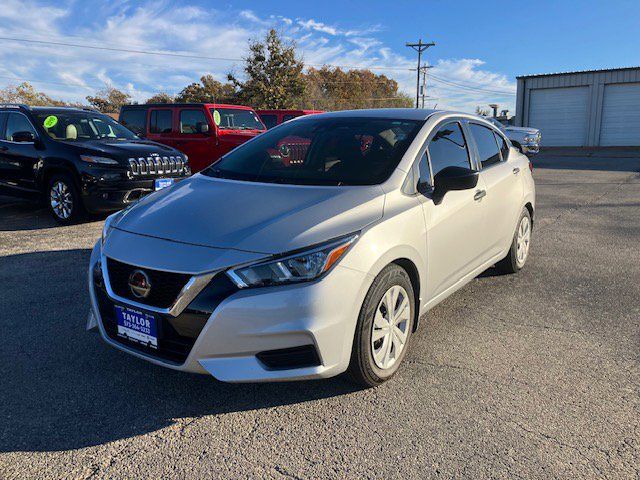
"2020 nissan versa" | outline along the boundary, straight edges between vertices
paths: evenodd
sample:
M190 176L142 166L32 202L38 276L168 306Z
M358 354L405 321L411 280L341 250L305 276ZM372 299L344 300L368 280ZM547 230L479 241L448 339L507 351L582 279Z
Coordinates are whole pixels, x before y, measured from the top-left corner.
M420 316L494 263L502 272L518 272L527 260L535 207L534 186L528 159L513 148L500 130L481 118L467 114L426 110L388 109L339 112L302 117L277 127L244 144L198 175L142 199L135 205L108 218L90 259L89 278L92 311L87 328L97 326L106 343L137 356L174 369L211 374L219 380L236 382L305 379L333 376L349 370L357 381L370 387L389 379L400 366Z

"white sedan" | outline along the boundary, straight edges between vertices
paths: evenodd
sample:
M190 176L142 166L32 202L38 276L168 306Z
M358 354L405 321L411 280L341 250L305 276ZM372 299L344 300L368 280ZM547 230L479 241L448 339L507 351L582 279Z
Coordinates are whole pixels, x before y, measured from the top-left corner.
M105 342L127 353L176 370L211 374L218 380L236 382L326 378L349 371L355 380L366 386L381 384L395 374L405 357L420 316L494 264L499 271L514 273L523 268L528 257L535 207L535 190L528 159L513 147L502 131L480 117L453 112L406 109L382 109L338 112L302 117L277 127L245 143L197 175L143 198L135 205L106 219L103 235L92 252L89 270L91 306L88 328L97 327ZM290 145L296 143L296 161L292 163Z

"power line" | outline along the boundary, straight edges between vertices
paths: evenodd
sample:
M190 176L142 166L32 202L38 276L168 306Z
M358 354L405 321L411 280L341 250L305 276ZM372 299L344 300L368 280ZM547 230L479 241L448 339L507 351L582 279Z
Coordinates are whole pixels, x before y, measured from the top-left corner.
M515 95L515 93L511 91L502 90L480 87L469 85L460 84L445 78L437 76L438 75L431 74L430 77L441 83L462 89L475 91L479 91L489 93L500 94Z
M166 52L109 47L81 44L40 40L21 38L0 36L0 40L38 44L44 45L63 46L78 48L126 53L184 58L195 59L219 61L238 62L244 61L244 58L219 57L173 52ZM361 68L381 70L411 71L411 68L401 67L381 66L345 65L323 64L306 63L306 65L316 67L321 67L325 66L337 68L350 69L361 69Z

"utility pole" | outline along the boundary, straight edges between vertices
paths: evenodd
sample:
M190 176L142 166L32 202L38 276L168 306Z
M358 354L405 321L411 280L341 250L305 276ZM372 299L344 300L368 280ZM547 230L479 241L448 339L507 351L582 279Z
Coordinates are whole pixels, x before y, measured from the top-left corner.
M419 108L420 88L421 59L422 52L428 48L436 45L433 42L429 43L423 43L420 38L418 43L407 43L404 45L413 49L418 52L417 76L416 83L416 108Z
M428 97L427 96L427 70L431 68L433 68L433 66L428 65L426 66L421 67L421 71L423 75L422 81L422 85L420 89L421 103L421 108L425 108L425 102Z

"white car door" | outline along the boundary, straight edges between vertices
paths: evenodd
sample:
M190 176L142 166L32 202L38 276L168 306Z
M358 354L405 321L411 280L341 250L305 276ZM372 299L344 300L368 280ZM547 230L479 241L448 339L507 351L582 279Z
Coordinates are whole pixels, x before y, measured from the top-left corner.
M437 204L427 195L421 196L427 229L427 289L426 298L435 301L437 296L443 293L460 281L463 277L481 265L486 256L485 211L483 199L484 186L480 179L478 185L472 189L447 192L441 202ZM467 143L460 123L455 121L439 126L427 142L427 148L419 163L420 182L429 182L433 187L433 177L445 167L454 166L474 169Z
M489 239L489 257L501 254L511 243L520 211L523 193L523 183L519 181L520 169L508 160L509 146L502 136L489 127L470 122L466 125L474 141L478 162L481 166L480 176L486 188L487 195L483 201L486 210Z

